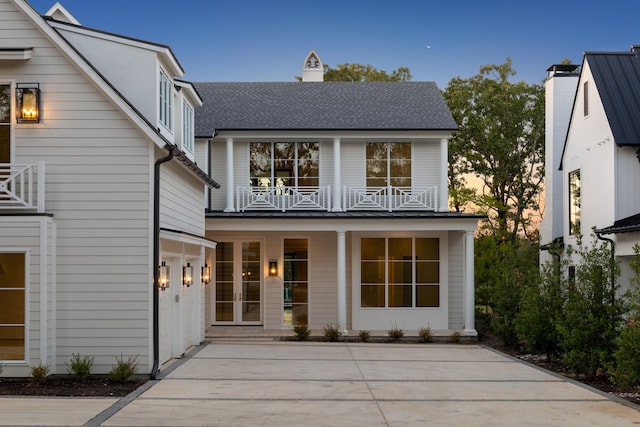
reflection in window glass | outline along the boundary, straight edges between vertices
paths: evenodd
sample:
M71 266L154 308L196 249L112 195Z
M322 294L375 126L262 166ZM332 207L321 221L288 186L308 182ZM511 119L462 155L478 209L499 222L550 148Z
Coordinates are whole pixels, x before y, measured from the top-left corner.
M285 239L283 243L284 250L283 287L283 325L287 326L300 325L302 324L307 325L309 321L308 314L308 239Z
M366 144L366 181L367 187L384 187L388 186L399 187L411 187L411 171L412 167L411 156L411 143L381 142L370 142Z
M25 356L25 300L26 286L25 253L0 253L0 299L0 360L24 360Z
M250 181L252 186L271 188L272 187L319 187L319 144L315 142L256 142L250 144Z
M581 199L580 195L581 189L580 174L580 170L576 170L569 173L569 229L570 235L575 235L580 233L581 207Z

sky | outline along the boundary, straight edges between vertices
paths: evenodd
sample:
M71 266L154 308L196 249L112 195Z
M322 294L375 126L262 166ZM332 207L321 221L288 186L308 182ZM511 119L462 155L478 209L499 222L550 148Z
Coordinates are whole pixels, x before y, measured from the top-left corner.
M91 0L60 0L61 4L84 26L170 46L186 72L184 79L192 81L293 81L300 75L304 59L311 50L315 50L324 64L333 67L345 63L368 64L389 72L401 67L409 67L414 81L435 81L442 90L454 77L469 78L479 73L481 65L502 64L510 57L516 74L511 81L542 82L549 66L566 58L579 65L584 51L629 51L631 44L640 44L640 0L581 1L455 0ZM28 0L39 13L45 13L56 0Z

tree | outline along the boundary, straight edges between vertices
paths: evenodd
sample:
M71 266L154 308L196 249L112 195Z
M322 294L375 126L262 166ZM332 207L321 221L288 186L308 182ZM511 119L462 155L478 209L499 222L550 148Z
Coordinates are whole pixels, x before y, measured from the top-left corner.
M327 67L324 76L324 81L355 81L360 82L369 81L409 81L413 78L408 67L400 67L390 73L383 70L379 70L369 64L365 65L359 64L343 63L345 64L338 64L337 68ZM295 78L301 80L300 76Z
M544 176L544 86L524 82L512 83L509 79L516 74L510 58L503 64L482 66L479 74L468 79L452 78L443 94L455 119L460 127L458 133L449 141L449 184L452 208L457 211L464 209L466 205L473 204L480 212L489 215L483 226L489 233L504 241L514 241L519 233L530 239L534 238L534 227L528 215L539 208L538 201ZM469 186L466 178L473 175L479 179L479 186Z

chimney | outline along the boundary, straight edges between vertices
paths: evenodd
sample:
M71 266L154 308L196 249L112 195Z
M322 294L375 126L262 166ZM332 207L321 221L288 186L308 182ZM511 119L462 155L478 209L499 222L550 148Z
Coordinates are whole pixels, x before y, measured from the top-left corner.
M303 64L302 73L302 82L322 82L324 74L324 67L319 57L315 52L316 51L311 50L309 54L307 55Z

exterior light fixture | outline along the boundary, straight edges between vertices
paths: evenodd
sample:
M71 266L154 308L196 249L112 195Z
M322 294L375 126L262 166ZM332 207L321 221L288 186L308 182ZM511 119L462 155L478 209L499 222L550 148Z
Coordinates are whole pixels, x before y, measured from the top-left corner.
M16 97L17 113L16 115L18 123L38 123L40 120L40 94L39 83L18 83L16 86Z
M269 263L269 276L276 276L278 272L278 267L277 260L270 260Z
M201 279L202 283L206 285L206 284L210 283L211 279L211 267L209 266L205 263L205 264L201 269Z
M183 285L184 285L188 287L193 283L193 266L191 266L189 262L187 265L183 267Z
M169 287L170 279L170 267L166 265L165 261L162 261L161 265L158 267L159 271L158 280L158 285L160 289L164 291L165 289Z

